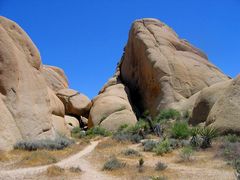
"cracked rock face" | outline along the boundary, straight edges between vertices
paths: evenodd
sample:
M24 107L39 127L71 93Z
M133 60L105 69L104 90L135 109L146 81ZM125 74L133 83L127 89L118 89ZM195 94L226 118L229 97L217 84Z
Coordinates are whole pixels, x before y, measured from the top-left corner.
M39 53L36 47L26 33L15 23L3 17L0 17L0 91L1 95L0 104L1 108L0 115L0 150L11 149L14 143L19 140L26 139L39 138L54 137L57 130L60 131L63 129L56 129L54 125L56 118L62 118L61 121L56 121L64 130L63 107L53 92L51 95L43 75L43 67Z
M217 67L210 63L205 54L198 49L194 47L185 40L180 39L174 31L166 25L158 20L154 19L142 19L134 22L130 31L128 42L125 48L125 52L120 67L121 80L130 90L133 103L137 105L140 111L149 110L152 115L156 115L160 110L171 107L172 104L182 101L184 101L204 88L229 79L229 78L220 71Z

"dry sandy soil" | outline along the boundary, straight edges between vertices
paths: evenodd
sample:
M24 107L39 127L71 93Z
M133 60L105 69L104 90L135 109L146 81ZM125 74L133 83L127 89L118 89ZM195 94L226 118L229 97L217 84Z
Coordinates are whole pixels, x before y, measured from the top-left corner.
M6 180L11 179L54 179L58 180L69 179L97 180L126 179L136 180L149 179L151 176L158 177L156 176L165 177L170 180L221 180L234 180L235 177L233 168L226 164L226 162L216 155L218 147L215 145L206 151L201 151L195 152L192 161L186 162L181 162L179 158L179 150L176 150L163 156L157 156L150 152L144 152L141 144L119 143L109 138L104 138L100 140L93 141L82 150L75 154L67 157L53 164L64 169L65 170L57 175L59 176L50 176L47 173L47 169L53 165L47 165L32 167L16 167L12 169L1 167L0 172L0 179ZM117 157L120 160L126 163L125 167L121 169L113 171L102 171L103 164L113 155ZM121 152L129 148L135 149L140 152L141 156L139 157L127 157ZM155 164L160 161L164 163L169 167L162 171L155 171ZM143 172L139 172L137 166L139 158L143 158L145 162L143 168ZM81 168L82 172L72 172L68 169L72 167L77 167Z

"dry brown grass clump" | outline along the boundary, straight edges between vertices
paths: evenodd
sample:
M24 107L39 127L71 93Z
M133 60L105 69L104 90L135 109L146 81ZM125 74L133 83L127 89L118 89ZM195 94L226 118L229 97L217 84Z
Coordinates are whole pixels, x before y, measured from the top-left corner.
M50 177L55 176L59 176L64 174L65 170L62 168L58 166L54 165L52 166L51 166L47 168L47 173L46 171L47 176L52 176Z
M19 163L20 164L22 165L20 166L37 166L50 164L58 162L57 161L57 160L55 156L46 151L34 151L36 152L32 152L25 155Z
M4 151L0 151L0 162L4 162L8 160L8 158L5 152Z

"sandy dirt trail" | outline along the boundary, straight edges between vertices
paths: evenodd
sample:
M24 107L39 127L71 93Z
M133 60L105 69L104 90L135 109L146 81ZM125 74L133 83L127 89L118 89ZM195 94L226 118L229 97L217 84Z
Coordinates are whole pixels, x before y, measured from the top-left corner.
M116 179L116 177L112 177L104 173L99 170L87 160L86 161L85 156L91 153L95 148L98 145L99 141L93 141L93 142L81 151L76 154L69 157L60 161L57 163L49 165L34 167L26 168L22 168L10 170L0 170L0 179L3 180L10 180L14 179L18 180L25 179L36 179L34 178L35 176L37 180L38 179L38 175L46 171L49 166L55 165L65 169L72 167L80 167L82 171L82 173L78 176L80 177L75 177L73 178L85 180L89 179L93 180L97 179L98 180L109 180Z

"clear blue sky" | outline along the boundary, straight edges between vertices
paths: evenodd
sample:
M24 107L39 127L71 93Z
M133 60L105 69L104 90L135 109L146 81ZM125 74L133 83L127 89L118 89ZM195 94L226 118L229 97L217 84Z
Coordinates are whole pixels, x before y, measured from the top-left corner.
M70 87L86 94L91 98L95 96L107 80L114 73L116 65L122 54L123 49L128 37L128 33L131 23L136 19L147 17L153 17L161 20L173 28L181 37L186 39L197 47L203 50L208 56L211 61L231 77L235 77L240 71L240 0L133 0L0 0L0 14L9 18L17 22L29 35L35 43L40 51L43 63L58 66L62 68L68 76Z

